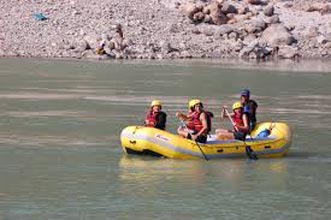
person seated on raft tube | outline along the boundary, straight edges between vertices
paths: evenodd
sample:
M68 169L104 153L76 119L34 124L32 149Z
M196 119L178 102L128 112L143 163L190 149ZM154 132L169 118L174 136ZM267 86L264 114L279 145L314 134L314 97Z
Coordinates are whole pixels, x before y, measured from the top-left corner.
M258 106L257 102L251 99L250 98L250 91L249 89L245 89L241 91L240 98L242 104L244 109L244 112L247 112L249 121L250 122L249 125L250 128L249 133L255 128L257 120L256 117L256 111Z
M158 100L153 100L151 103L150 108L147 113L145 120L145 126L149 127L153 127L158 129L165 130L166 126L166 118L167 116L165 112L161 111L162 107L162 103Z
M249 131L249 122L247 113L245 113L242 105L241 102L235 102L232 107L233 111L233 112L228 115L227 115L226 111L227 111L225 106L222 107L221 118L231 117L233 122L233 130L217 129L215 132L217 136L217 139L224 140L235 139L243 141L245 141L247 135Z
M201 101L197 99L196 99L189 101L189 112L188 114L184 114L180 112L176 112L176 117L186 122L185 126L184 127L182 126L178 128L178 134L183 137L189 139L191 139L197 142L202 143L206 143L207 139L207 136L211 129L211 119L209 119L213 116L211 112L206 112Z

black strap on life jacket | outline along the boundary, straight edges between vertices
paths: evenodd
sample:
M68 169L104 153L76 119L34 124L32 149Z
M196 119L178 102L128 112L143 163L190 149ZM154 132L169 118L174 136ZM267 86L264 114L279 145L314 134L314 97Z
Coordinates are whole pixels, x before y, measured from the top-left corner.
M214 116L214 114L213 113L209 111L205 111L207 122L207 128L208 126L207 133L209 133L211 131L212 127L211 118L215 117Z

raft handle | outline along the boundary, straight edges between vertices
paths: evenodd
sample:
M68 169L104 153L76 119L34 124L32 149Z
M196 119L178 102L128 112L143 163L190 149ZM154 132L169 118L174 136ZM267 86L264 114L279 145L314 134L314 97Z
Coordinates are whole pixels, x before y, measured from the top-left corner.
M128 141L132 144L136 144L136 142L137 141L133 140Z
M272 146L266 146L263 148L268 149L272 148L270 147Z
M217 150L218 153L223 153L223 149L219 149L221 150Z

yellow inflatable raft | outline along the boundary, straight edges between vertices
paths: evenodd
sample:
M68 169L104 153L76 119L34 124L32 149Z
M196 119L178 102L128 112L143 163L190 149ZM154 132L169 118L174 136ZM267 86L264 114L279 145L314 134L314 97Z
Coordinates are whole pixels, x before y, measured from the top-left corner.
M254 131L252 131L250 136L247 136L246 141L232 140L217 140L214 134L208 137L207 143L204 144L189 140L163 130L148 127L136 126L129 126L123 129L121 133L121 143L124 151L128 154L137 154L158 156L162 157L184 159L203 158L208 159L221 158L244 157L247 155L247 146L255 154L259 157L280 157L286 155L291 145L292 137L291 131L288 125L284 123L265 122L257 124L257 125Z

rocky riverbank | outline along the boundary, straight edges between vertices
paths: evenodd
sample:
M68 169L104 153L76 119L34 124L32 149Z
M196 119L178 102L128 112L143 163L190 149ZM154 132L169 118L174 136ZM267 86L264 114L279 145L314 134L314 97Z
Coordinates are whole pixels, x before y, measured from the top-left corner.
M112 58L125 59L166 59L189 58L220 58L269 59L327 58L331 58L331 0L319 0L315 1L305 0L244 0L240 1L230 0L154 0L147 1L141 0L65 0L61 1L49 0L12 0L2 2L0 22L0 56L36 57L106 59Z

